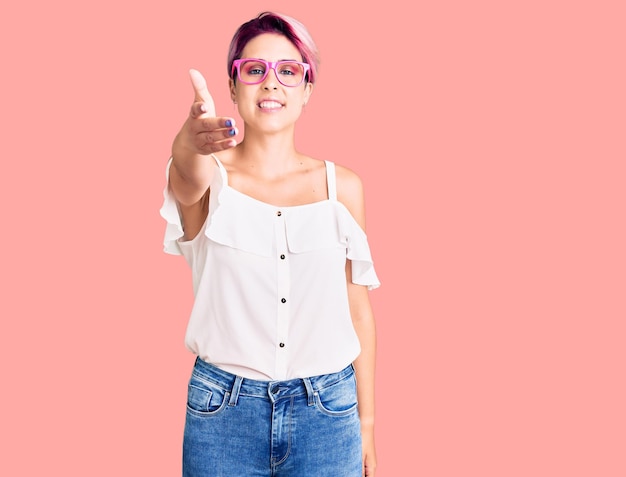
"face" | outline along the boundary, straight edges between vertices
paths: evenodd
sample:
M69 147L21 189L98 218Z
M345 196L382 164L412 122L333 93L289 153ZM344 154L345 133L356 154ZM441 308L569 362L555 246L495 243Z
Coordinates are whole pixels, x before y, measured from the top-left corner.
M237 103L239 112L247 127L253 127L268 131L274 131L293 126L301 113L312 92L312 84L304 82L298 86L292 87L282 85L278 80L274 70L270 69L266 77L261 83L252 85L244 84L239 81L230 81L231 98ZM249 41L242 52L241 58L259 58L268 61L293 60L302 62L302 57L297 48L284 36L277 34L262 34Z

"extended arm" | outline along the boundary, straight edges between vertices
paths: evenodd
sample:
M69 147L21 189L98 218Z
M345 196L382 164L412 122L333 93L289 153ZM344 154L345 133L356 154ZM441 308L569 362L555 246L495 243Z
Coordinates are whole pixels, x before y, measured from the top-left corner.
M203 77L197 70L191 70L190 75L194 92L194 99L189 116L174 139L172 147L172 166L170 170L170 187L178 203L182 216L186 239L192 239L199 231L206 217L207 211L206 193L215 173L216 163L208 155L235 146L237 142L232 138L236 133L233 118L216 117L214 103Z

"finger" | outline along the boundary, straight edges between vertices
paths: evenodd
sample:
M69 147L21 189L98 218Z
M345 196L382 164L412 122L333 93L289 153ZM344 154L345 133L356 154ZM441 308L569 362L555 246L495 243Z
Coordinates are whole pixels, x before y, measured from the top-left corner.
M197 118L201 116L206 113L206 107L204 103L202 102L194 102L191 107L190 112L190 117L195 118Z
M189 70L190 77L194 91L194 101L203 105L204 109L203 114L210 116L216 116L214 102L207 86L206 81L200 72L194 69Z
M203 118L199 119L199 126L200 130L207 131L215 131L220 129L231 130L235 131L230 135L233 136L237 133L235 125L235 121L233 118L225 117L210 117L208 118Z
M226 116L214 117L216 116L208 117L203 116L203 110L200 106L200 103L194 103L191 109L190 116L197 121L191 121L191 128L197 132L206 131L213 131L217 129L228 128L235 128L235 120Z
M233 139L226 139L219 141L215 142L211 141L204 141L200 144L196 145L202 154L209 154L217 152L234 147L237 145L236 141ZM203 139L199 137L198 139Z
M237 128L229 128L210 130L204 130L198 131L195 135L198 146L212 143L221 141L225 139L231 139L238 133Z
M232 129L236 131L231 134L232 137L237 133L234 119L225 116L215 117L206 117L202 116L202 110L196 106L199 103L195 103L191 108L190 119L188 120L189 126L188 125L190 131L195 134L203 132L207 132L216 131L220 129Z

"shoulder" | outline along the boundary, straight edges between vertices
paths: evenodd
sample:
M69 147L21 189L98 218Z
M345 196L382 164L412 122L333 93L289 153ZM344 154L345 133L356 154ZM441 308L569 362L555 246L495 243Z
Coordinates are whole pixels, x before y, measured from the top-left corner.
M339 165L335 165L337 185L338 187L338 195L340 196L344 195L349 197L354 195L361 196L363 195L363 185L361 180L357 173L347 167Z
M344 205L360 225L364 228L364 219L365 215L364 208L364 190L362 181L356 172L344 166L335 165L336 172L337 194L338 200Z

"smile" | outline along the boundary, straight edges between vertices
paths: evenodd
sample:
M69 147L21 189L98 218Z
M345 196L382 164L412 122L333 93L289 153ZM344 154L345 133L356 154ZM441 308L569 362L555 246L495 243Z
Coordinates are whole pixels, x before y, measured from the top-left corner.
M270 100L266 100L259 103L258 102L258 107L262 109L279 109L283 107L283 104L282 104L277 101Z

